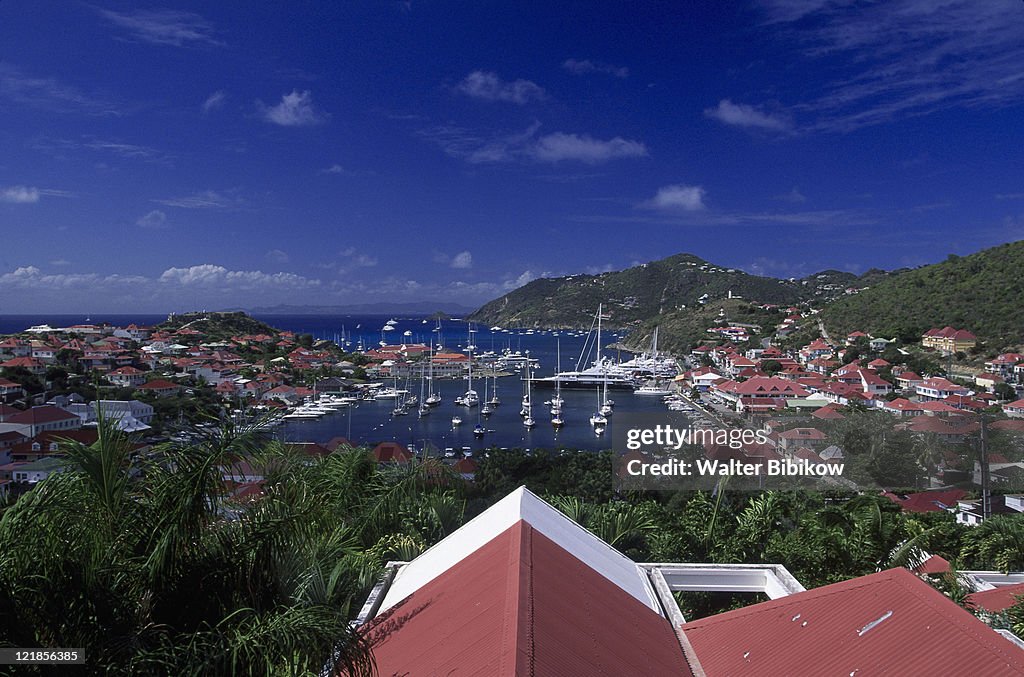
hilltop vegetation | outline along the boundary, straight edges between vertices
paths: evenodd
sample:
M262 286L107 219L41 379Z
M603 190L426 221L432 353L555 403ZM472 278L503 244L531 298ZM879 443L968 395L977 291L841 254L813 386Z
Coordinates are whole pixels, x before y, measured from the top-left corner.
M187 326L203 333L206 339L219 340L226 339L236 335L253 334L265 334L271 336L276 336L281 332L271 326L253 318L241 311L234 312L193 312L170 315L167 320L156 327L157 330L174 331Z
M698 301L705 294L711 299L725 299L729 294L766 303L795 303L806 297L809 287L801 282L752 275L739 270L717 266L691 254L680 254L664 259L633 267L623 271L536 280L488 303L471 315L469 319L483 323L516 326L563 327L588 327L599 303L603 303L608 326L631 327L661 314L699 305Z
M648 348L655 327L659 328L659 349L675 353L686 352L703 341L717 337L707 331L710 327L732 325L751 325L751 335L757 337L769 336L774 332L775 326L785 317L777 310L766 310L745 300L726 299L693 308L672 311L645 321L632 331L626 341L628 347L641 350Z
M663 348L679 350L707 337L706 329L715 324L722 307L733 322L761 324L774 319L756 307L764 304L793 305L804 302L822 310L821 316L829 333L841 337L855 329L913 344L929 328L949 325L970 330L983 341L1001 347L1024 344L1024 274L1024 240L961 257L953 255L943 262L914 269L887 271L872 269L861 275L829 269L800 279L784 280L758 276L712 264L691 254L681 254L618 272L539 279L490 302L471 315L471 320L498 325L556 328L588 328L599 303L603 303L607 325L632 330L628 343L635 347L646 344L655 325L661 326L660 341Z
M968 329L981 339L999 346L1015 345L1024 341L1024 273L1024 240L989 249L964 257L952 255L945 261L892 275L858 294L839 299L823 308L822 317L830 333L841 337L852 330L861 330L877 336L898 337L908 342L915 341L929 328L949 325Z

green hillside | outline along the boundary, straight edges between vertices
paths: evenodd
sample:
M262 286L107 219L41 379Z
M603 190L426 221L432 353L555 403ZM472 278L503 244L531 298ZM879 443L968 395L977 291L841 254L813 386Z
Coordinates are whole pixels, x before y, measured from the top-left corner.
M469 317L475 321L506 326L588 327L599 303L603 303L609 326L631 327L661 314L699 305L698 298L707 293L710 302L725 299L729 293L762 303L795 303L807 297L814 284L751 275L742 271L718 266L690 254L679 254L668 258L619 271L593 275L580 275L536 280L486 304Z
M980 338L998 346L1016 345L1024 341L1024 241L1018 241L962 257L952 255L945 261L889 276L857 294L841 298L827 305L821 315L831 335L842 336L857 329L877 335L917 341L928 328L949 325L970 330Z
M669 312L644 321L632 331L624 342L629 348L640 350L648 348L654 328L658 327L658 349L679 354L687 352L704 341L717 339L715 335L707 331L710 327L732 325L744 325L750 328L752 336L758 337L770 335L785 315L778 310L765 310L745 300L725 299L717 302Z
M205 340L223 340L235 335L254 334L265 334L277 337L278 330L265 323L255 319L243 312L235 312L194 312L174 314L169 316L167 320L156 327L156 329L172 331L187 326L203 333Z

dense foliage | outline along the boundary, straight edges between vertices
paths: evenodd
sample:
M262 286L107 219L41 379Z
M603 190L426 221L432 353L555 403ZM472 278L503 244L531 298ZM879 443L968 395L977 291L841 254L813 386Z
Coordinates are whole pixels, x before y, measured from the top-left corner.
M276 336L281 332L265 323L255 319L243 312L193 312L170 315L167 320L154 328L159 331L174 331L186 326L202 332L204 341L224 340L236 335L251 334L264 334L270 336Z
M805 491L742 491L724 482L713 492L613 493L611 454L492 450L481 458L476 483L467 486L434 459L405 468L378 466L364 450L344 449L316 459L227 423L195 444L167 446L146 457L134 457L129 439L105 423L95 445L67 444L70 470L49 477L3 511L0 521L0 645L88 647L88 674L208 675L317 675L329 663L352 674L366 674L373 668L369 650L349 624L388 560L410 560L518 486L525 485L637 562L782 563L808 588L914 562L923 548L964 568L1024 569L1024 516L996 516L975 529L958 525L950 513L905 514L885 496ZM248 474L264 476L263 495L243 503L228 499L223 473L245 460ZM681 595L684 615L694 618L758 600L741 595ZM863 424L847 424L847 445L863 454L887 453ZM1021 623L1023 609L1009 611L1007 623ZM952 578L948 593L960 602L963 596ZM38 666L34 674L61 674Z
M765 302L792 303L803 299L807 291L801 283L751 275L739 270L722 268L689 254L678 255L616 272L535 280L485 305L470 316L471 320L509 326L588 327L599 303L603 304L609 326L625 327L686 306L695 306L704 294L714 299L725 299L729 293Z
M840 299L825 308L823 317L830 332L840 337L856 329L873 335L915 341L928 329L947 325L968 329L982 339L999 346L1014 345L1022 342L1024 321L1019 300L1024 297L1024 240L1003 245L963 257L951 255L946 261L893 275L858 294Z
M7 646L86 647L90 674L161 675L317 675L329 663L357 675L370 673L369 652L349 623L387 560L413 557L462 523L463 501L440 469L422 465L410 470L380 468L360 449L311 460L275 443L265 443L252 430L220 428L195 445L167 447L151 458L133 458L128 438L106 424L94 445L68 444L70 470L52 475L5 510L0 521L0 642ZM222 469L243 458L266 478L264 496L245 505L225 500ZM59 670L39 667L36 674L61 674Z

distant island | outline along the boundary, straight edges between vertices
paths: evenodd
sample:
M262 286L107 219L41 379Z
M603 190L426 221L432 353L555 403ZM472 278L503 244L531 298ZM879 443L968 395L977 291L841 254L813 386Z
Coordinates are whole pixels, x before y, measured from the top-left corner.
M326 305L320 306L279 304L274 306L250 308L245 311L252 315L395 315L399 314L430 315L441 313L448 315L463 315L473 312L475 308L454 303L426 301L425 302L391 303L370 303L343 305Z

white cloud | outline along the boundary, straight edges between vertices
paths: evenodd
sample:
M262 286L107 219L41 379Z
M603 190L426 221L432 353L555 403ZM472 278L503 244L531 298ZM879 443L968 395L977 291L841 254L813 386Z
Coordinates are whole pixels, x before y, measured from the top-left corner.
M169 268L162 273L159 279L159 283L189 286L218 286L225 285L231 288L241 290L251 290L260 288L297 289L319 286L321 281L307 278L291 273L265 273L261 271L234 271L215 264L202 264L183 268Z
M460 127L446 126L421 131L420 135L440 145L448 155L463 159L472 164L481 164L529 160L536 162L557 163L563 161L575 161L593 165L604 163L616 158L643 157L649 154L643 142L615 137L608 140L596 139L585 134L581 135L556 132L538 138L536 134L541 125L536 121L523 131L502 136L488 137Z
M373 176L377 173L372 170L361 169L357 170L347 168L340 164L336 163L328 167L319 171L320 174L329 174L348 177L364 177Z
M472 255L470 251L463 251L453 256L451 260L450 267L458 269L466 269L471 268L473 264Z
M630 70L626 67L613 65L588 59L580 60L571 58L562 63L562 68L571 74L582 75L593 73L600 73L612 75L619 78L627 78Z
M5 202L17 204L26 204L37 203L40 198L40 192L38 188L18 185L4 188L0 188L0 202Z
M60 139L41 139L33 143L32 147L57 157L64 158L69 151L87 150L114 155L120 158L167 165L173 164L174 156L153 147L97 138L92 136L83 136L80 140Z
M208 113L212 111L221 109L224 105L228 95L222 90L217 90L208 96L200 108L204 114Z
M774 199L781 201L799 204L806 202L807 200L806 196L799 190L799 187L795 187L787 193L774 196Z
M214 31L211 25L200 15L190 12L164 9L154 10L138 10L122 13L109 10L99 9L99 13L114 24L128 31L134 39L153 44L179 47L197 45L223 45L213 37Z
M804 127L813 131L841 132L949 109L1004 109L1024 101L1024 78L1020 66L1024 57L1024 23L1020 19L1021 3L1014 0L979 2L972 0L892 0L876 3L837 2L832 0L761 0L773 37L794 44L805 59L835 74L817 87L802 80L798 92L805 100L791 107L808 120Z
M531 81L519 79L511 82L504 81L495 73L486 71L476 70L467 75L458 85L457 89L470 97L488 101L497 101L510 102L522 105L532 100L542 100L547 97L544 89Z
M163 211L157 210L152 210L137 220L136 224L142 228L157 229L162 228L166 225L167 217Z
M62 111L81 111L94 116L120 115L122 106L118 103L92 94L87 94L75 87L63 83L53 78L45 78L28 75L12 65L0 63L0 98L5 98L20 104L40 109Z
M616 158L643 157L649 155L646 146L641 142L618 137L608 140L595 139L587 135L568 134L556 132L539 138L528 151L535 159L545 162L558 162L566 160L578 161L588 164L599 164Z
M290 258L288 254L282 250L278 249L272 249L266 253L265 258L273 262L282 264L289 262Z
M655 196L641 204L642 207L654 209L692 211L698 211L705 208L704 199L706 192L703 187L680 184L674 184L659 188Z
M342 264L343 268L362 268L373 267L378 264L378 259L365 253L360 252L353 247L350 247L338 253L344 260Z
M151 201L168 206L190 209L226 209L237 208L242 204L242 200L225 196L215 191L207 190L192 195L177 198L155 199Z
M0 274L0 287L17 293L19 312L43 309L53 312L81 312L81 308L88 308L93 312L151 312L166 309L184 310L205 308L242 307L293 302L296 294L313 292L323 289L322 281L288 273L271 273L255 270L232 270L215 264L202 264L193 266L168 269L156 276L80 273L49 274L32 265L21 266L10 272ZM64 261L56 260L49 265L64 265Z
M56 267L65 267L71 265L71 262L65 259L55 259L49 261L49 264Z
M725 124L742 127L779 131L786 131L789 127L789 123L782 118L767 114L747 104L737 104L728 99L722 99L716 108L709 108L704 111L705 116L719 121Z
M317 108L313 102L312 95L309 90L302 91L294 90L289 94L283 95L280 103L271 107L267 107L259 101L257 105L261 108L263 119L269 122L282 126L290 127L297 126L311 126L321 124L327 121L329 115Z

